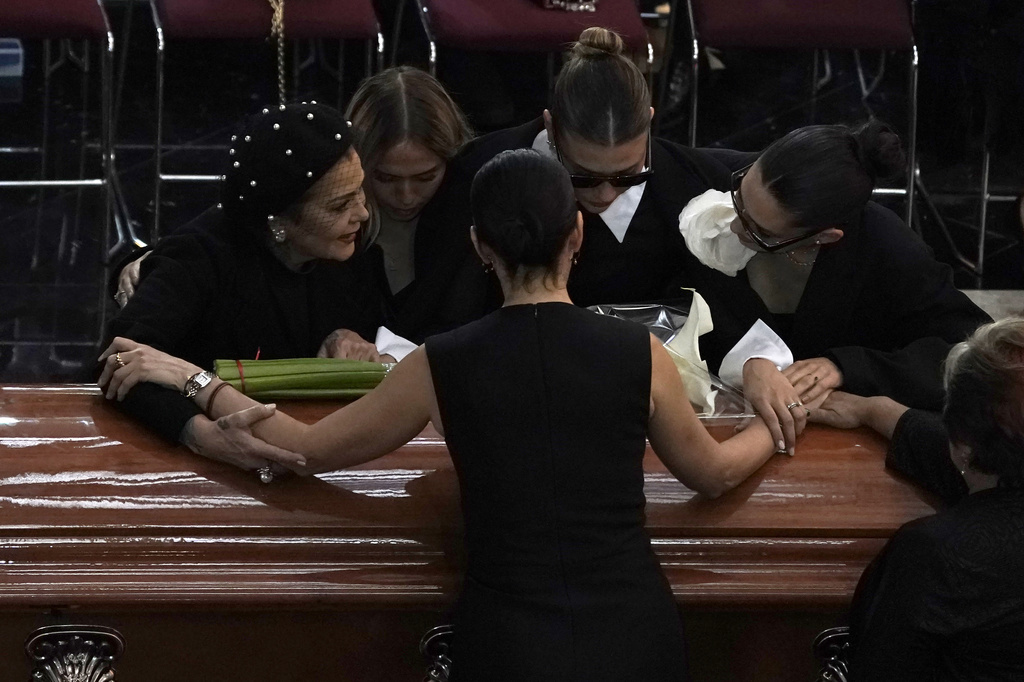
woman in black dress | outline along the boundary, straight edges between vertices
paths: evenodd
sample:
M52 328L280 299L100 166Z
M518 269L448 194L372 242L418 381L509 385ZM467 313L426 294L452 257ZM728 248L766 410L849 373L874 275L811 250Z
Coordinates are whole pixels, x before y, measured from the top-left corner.
M329 470L361 463L390 452L416 436L430 421L444 434L460 480L468 559L466 582L456 610L453 680L478 682L502 680L616 682L629 679L653 682L687 680L683 635L676 604L644 529L643 460L647 439L672 473L688 487L714 497L742 481L776 451L767 429L759 420L726 442L718 444L695 417L674 364L658 340L639 325L601 316L572 305L565 284L583 240L582 221L567 172L555 161L528 149L502 153L483 168L473 185L474 241L480 260L494 269L504 288L505 306L472 324L432 338L397 365L375 391L310 427L278 413L256 426L258 436L300 454L276 460L300 472ZM173 385L190 371L165 358L146 347L118 340L107 353L119 353L127 368L108 362L110 387L140 379ZM229 388L219 393L213 411L218 417L253 407L252 400ZM201 407L219 387L216 381L195 395Z

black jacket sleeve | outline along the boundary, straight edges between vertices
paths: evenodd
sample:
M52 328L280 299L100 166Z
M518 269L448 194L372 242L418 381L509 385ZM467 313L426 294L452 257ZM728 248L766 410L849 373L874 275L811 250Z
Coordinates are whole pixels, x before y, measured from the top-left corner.
M865 212L863 239L869 248L862 252L862 258L880 263L873 282L866 282L864 287L876 290L875 300L885 301L886 309L875 311L876 320L853 320L854 324L876 324L885 336L885 349L851 345L830 348L826 354L843 372L843 389L860 395L886 395L903 404L930 410L941 410L944 394L941 372L942 364L952 345L963 340L981 324L991 321L990 317L954 286L950 267L935 260L927 246L892 213L870 203Z
M197 240L186 237L167 237L142 264L142 277L139 288L122 311L108 324L108 338L125 337L179 357L188 337L199 327L216 281L215 270L210 256ZM177 442L186 423L201 412L194 402L174 390L146 382L135 386L118 405L125 412L170 441Z
M947 433L938 413L911 409L904 413L896 425L886 458L886 466L910 478L913 482L938 495L949 505L965 497L968 492L966 484L951 460Z

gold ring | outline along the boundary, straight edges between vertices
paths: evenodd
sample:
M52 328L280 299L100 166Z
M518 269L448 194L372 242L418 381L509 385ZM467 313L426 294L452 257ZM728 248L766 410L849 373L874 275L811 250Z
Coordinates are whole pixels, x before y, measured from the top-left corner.
M118 365L120 367L124 367L126 364L122 359L120 355L120 352L119 352L115 354L115 361Z

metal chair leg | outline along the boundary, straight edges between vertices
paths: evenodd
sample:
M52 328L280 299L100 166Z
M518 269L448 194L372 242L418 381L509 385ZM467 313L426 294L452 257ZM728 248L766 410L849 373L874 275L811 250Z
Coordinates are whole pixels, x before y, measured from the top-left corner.
M383 71L384 65L385 41L383 32L378 27L377 36L377 47L376 72Z
M915 191L917 183L917 158L916 154L917 146L918 90L918 68L919 64L917 47L915 43L911 49L909 76L909 110L908 133L906 143L908 165L906 183L905 223L910 227L914 226Z
M154 203L154 215L151 239L154 243L159 240L160 232L161 200L163 133L164 83L164 70L165 42L163 28L155 4L151 1L150 5L156 30L157 47L156 60L156 88L157 110L156 131L154 152L155 160L155 169L153 199Z
M658 94L654 122L654 130L655 136L659 133L663 116L669 79L670 68L674 51L674 35L678 5L678 0L670 0L670 11L668 23L666 29L666 37L664 51L662 57L661 70L659 74Z
M991 154L986 141L984 148L982 164L982 180L980 196L979 227L976 273L979 279L983 276L984 266L988 208L990 196L990 176Z
M73 49L69 49L69 61L78 66L81 72L81 97L82 117L79 138L78 180L83 180L85 176L87 142L89 134L88 123L90 80L90 76L92 69L91 58L88 41L83 41L81 57L75 55ZM78 186L75 192L75 210L71 241L72 245L78 242L80 232L82 204L84 199L83 186ZM67 240L62 229L62 238L58 248L57 261L63 260ZM69 263L74 265L76 249L73 247ZM104 114L102 100L100 104L101 118ZM106 179L104 175L104 186L106 186Z
M429 73L436 78L437 72L437 47L436 42L429 25L428 11L428 7L424 5L423 0L416 0L420 20L428 41L429 47L428 62L429 60Z
M394 20L394 27L392 35L392 44L390 62L390 66L397 66L397 52L401 34L401 27L404 15L406 0L399 0L396 4L396 12Z
M697 138L697 120L700 49L694 15L692 2L687 0L687 9L692 41L691 62L691 99L689 130L689 143L691 147L695 147Z
M44 81L43 94L42 137L40 151L40 164L39 179L41 183L46 181L48 155L48 146L50 122L50 106L52 83L52 74L59 65L60 59L55 66L52 59L52 40L46 39L43 46L43 65ZM45 199L45 186L40 185L37 203L33 251L30 263L30 270L35 271L39 265L41 241L41 225Z

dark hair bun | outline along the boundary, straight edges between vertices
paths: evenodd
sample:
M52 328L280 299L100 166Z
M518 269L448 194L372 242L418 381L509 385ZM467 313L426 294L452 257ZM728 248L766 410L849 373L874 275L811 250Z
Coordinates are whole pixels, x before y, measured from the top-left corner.
M485 164L475 176L472 184L470 198L477 239L492 249L511 273L523 267L541 267L553 270L569 235L576 224L575 220L578 210L573 189L567 172L558 162L531 149L518 149L502 152Z
M853 132L858 148L858 157L868 174L875 180L892 180L903 174L906 169L907 160L899 136L886 124L876 119L868 122Z
M613 31L600 27L590 27L583 31L571 51L573 58L586 58L616 56L622 54L625 46L621 37Z

